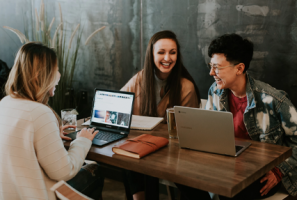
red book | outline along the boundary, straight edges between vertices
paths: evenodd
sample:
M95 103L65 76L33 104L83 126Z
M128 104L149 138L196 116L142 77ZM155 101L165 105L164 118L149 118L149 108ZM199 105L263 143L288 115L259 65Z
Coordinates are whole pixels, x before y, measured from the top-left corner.
M132 139L130 139L126 140L123 144L116 146L112 148L112 151L117 154L139 159L165 146L169 143L168 139L161 137L154 136L147 134L143 134L139 136Z

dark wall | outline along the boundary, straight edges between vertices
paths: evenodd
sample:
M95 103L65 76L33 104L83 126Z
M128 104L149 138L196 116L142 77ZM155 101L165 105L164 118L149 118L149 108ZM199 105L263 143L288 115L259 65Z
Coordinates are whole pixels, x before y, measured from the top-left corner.
M297 106L297 66L297 48L297 33L296 2L292 0L281 1L277 0L189 0L185 1L177 0L77 0L70 1L60 0L46 1L47 11L49 18L56 17L55 27L60 19L58 6L60 2L63 12L63 17L67 24L67 30L69 35L78 22L82 24L83 30L82 41L84 42L91 32L104 25L108 27L96 35L88 46L82 45L80 49L75 74L74 88L76 93L82 90L88 91L90 104L93 94L93 89L97 87L113 89L120 89L135 73L141 69L147 44L150 38L155 32L166 29L174 31L177 35L181 45L181 50L184 63L194 78L200 90L202 98L207 98L207 92L214 79L210 76L205 64L209 62L207 54L207 48L212 39L222 34L235 32L253 41L255 45L254 57L248 72L255 78L266 82L279 89L285 90L291 98L294 105ZM5 7L4 11L0 13L0 26L7 25L22 31L24 28L22 15L29 18L33 6L39 10L40 0L32 1L28 0L24 1L13 0L9 1L0 0L0 7ZM0 27L0 58L12 66L15 52L21 45L16 36Z
M167 1L152 0L143 2L143 28L144 36L143 43L147 44L149 39L155 32L166 29L172 30L177 34L181 44L184 64L189 70L193 76L201 92L202 98L207 98L207 92L214 79L208 75L206 65L209 61L207 51L209 43L216 37L226 33L237 33L251 40L255 46L254 57L250 67L249 72L254 78L264 81L279 89L285 90L289 95L296 106L297 104L297 93L295 92L297 84L297 75L296 60L297 56L296 45L297 32L296 27L296 1L292 0L287 0L286 2L273 0L253 0L247 1L239 0L197 0L181 1L177 0Z

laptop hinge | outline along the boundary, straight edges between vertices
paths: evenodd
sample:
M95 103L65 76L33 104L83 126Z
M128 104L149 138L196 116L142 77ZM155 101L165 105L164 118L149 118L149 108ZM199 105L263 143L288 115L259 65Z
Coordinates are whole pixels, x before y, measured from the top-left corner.
M126 134L130 133L128 132L121 132L123 131L120 132L117 130L104 127L101 127L91 126L89 127L94 127L100 130L105 131L117 133L119 133L123 135Z

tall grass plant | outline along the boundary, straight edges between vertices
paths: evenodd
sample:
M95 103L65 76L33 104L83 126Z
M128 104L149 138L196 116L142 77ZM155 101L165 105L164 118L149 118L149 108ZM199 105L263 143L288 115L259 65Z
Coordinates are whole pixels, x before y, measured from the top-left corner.
M37 8L33 9L33 12L30 19L24 18L24 23L25 27L24 30L24 34L18 30L7 26L2 27L13 32L17 35L20 40L22 44L27 43L31 41L36 41L40 42L49 47L54 48L57 54L58 60L58 65L61 76L58 86L56 88L55 96L49 100L49 105L60 115L61 110L67 108L71 105L71 100L68 98L66 98L67 94L72 87L74 72L75 72L79 49L81 45L81 40L83 31L79 23L76 27L71 34L69 40L66 31L66 25L63 21L62 9L60 3L59 5L60 21L54 31L52 39L51 36L51 32L54 26L55 17L48 23L47 17L45 13L45 5L43 0L42 0L40 8L38 13ZM93 36L106 27L104 26L92 32L83 45L87 45ZM28 21L30 21L32 28L30 31L28 28ZM31 34L28 33L32 30ZM75 100L73 98L72 102Z

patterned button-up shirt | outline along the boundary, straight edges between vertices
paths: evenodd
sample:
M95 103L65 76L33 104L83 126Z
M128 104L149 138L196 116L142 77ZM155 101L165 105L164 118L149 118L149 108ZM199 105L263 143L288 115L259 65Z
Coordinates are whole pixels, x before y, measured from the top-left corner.
M267 84L254 79L247 74L246 94L247 96L247 106L244 113L244 123L249 135L252 140L292 147L293 155L277 166L280 169L284 176L282 182L289 193L293 196L297 195L297 113L296 109L289 99L287 95L284 91L278 90ZM206 109L211 110L226 111L230 111L228 103L228 95L229 89L218 89L216 83L213 83L208 92L208 100L206 105Z

